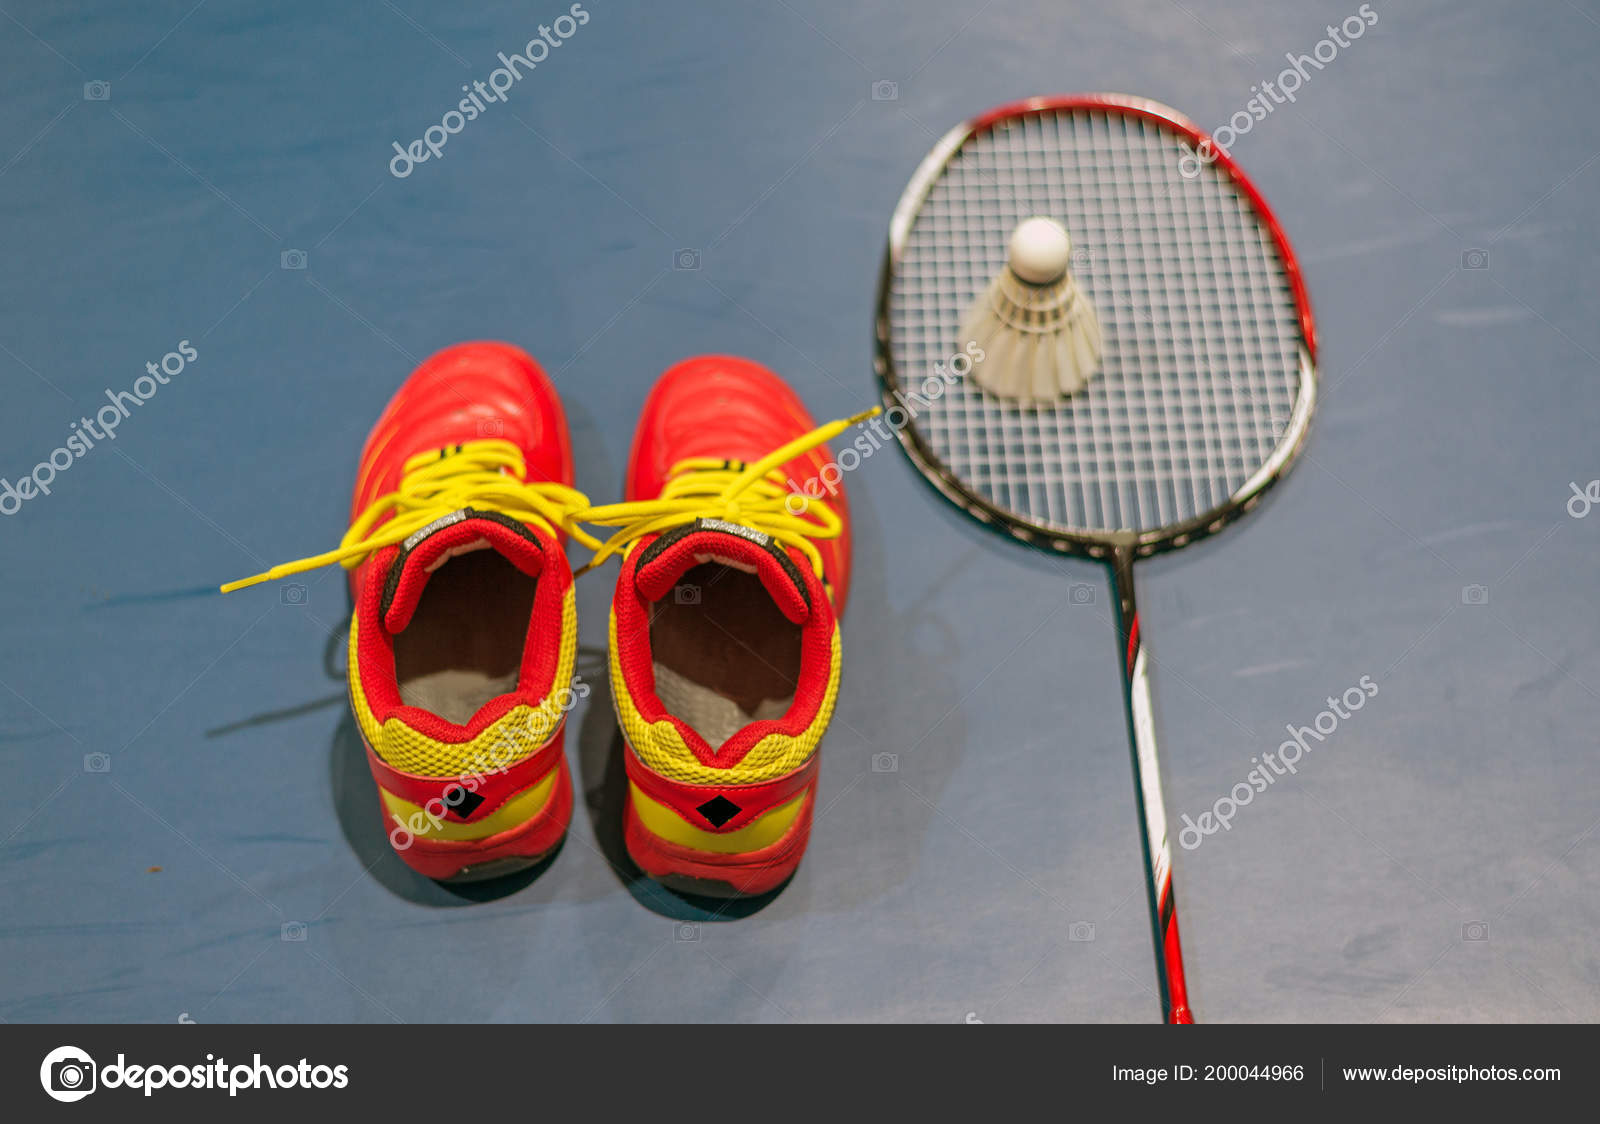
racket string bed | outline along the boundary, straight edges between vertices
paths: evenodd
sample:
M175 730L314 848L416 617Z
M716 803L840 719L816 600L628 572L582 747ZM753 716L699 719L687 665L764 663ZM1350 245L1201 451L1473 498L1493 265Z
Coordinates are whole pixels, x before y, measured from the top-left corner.
M950 382L921 412L917 428L945 468L1006 509L1025 512L1047 526L1068 531L1141 531L1182 523L1222 504L1272 455L1299 391L1300 331L1296 301L1272 240L1252 207L1215 164L1189 180L1180 173L1178 134L1126 113L1060 112L1006 123L970 138L929 191L899 259L888 311L894 364L913 388L968 342L945 337L1003 261L1007 232L1030 214L1056 214L1074 237L1076 274L1105 320L1106 349L1101 377L1060 405L1019 408L1002 402L963 379Z

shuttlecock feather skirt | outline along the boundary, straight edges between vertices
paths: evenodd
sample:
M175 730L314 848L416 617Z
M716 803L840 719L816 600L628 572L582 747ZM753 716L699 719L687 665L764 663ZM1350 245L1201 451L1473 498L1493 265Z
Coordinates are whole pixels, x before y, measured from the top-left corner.
M1081 389L1097 372L1103 348L1099 321L1089 300L1068 273L1053 283L1038 285L1023 281L1007 266L971 307L963 324L958 348L974 342L983 354L982 360L975 360L971 377L983 388L996 396L1026 404L1051 404Z

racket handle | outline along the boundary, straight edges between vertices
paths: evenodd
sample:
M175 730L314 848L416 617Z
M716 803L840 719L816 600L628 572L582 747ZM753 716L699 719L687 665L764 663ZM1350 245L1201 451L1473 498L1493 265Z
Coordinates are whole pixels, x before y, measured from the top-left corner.
M1148 867L1152 911L1155 921L1155 941L1162 995L1169 1024L1189 1024L1195 1022L1188 1001L1172 880L1172 853L1163 796L1146 657L1134 595L1131 554L1119 552L1113 560L1113 596L1117 606L1126 702L1132 741L1142 836Z
M1163 934L1164 960L1169 1011L1167 1021L1171 1024L1193 1024L1195 1020L1188 1004L1176 915L1175 904L1169 913L1165 934ZM1171 901L1171 889L1169 884L1168 897Z

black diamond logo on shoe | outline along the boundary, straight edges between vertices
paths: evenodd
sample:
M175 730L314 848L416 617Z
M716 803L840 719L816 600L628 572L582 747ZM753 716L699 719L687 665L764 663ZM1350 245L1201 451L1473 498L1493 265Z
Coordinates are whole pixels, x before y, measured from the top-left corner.
M466 820L486 801L484 797L458 784L446 790L442 795L442 803L457 817Z
M721 827L739 814L742 810L739 806L724 796L719 795L696 807L697 809L713 827Z

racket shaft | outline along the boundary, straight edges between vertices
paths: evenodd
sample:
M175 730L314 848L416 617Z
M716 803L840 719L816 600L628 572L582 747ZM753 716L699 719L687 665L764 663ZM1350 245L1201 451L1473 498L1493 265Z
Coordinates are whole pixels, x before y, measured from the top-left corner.
M1144 845L1148 863L1158 961L1168 1022L1193 1023L1188 1003L1172 880L1172 854L1163 797L1149 681L1148 661L1133 595L1131 563L1115 565L1114 596L1118 606L1123 671Z

